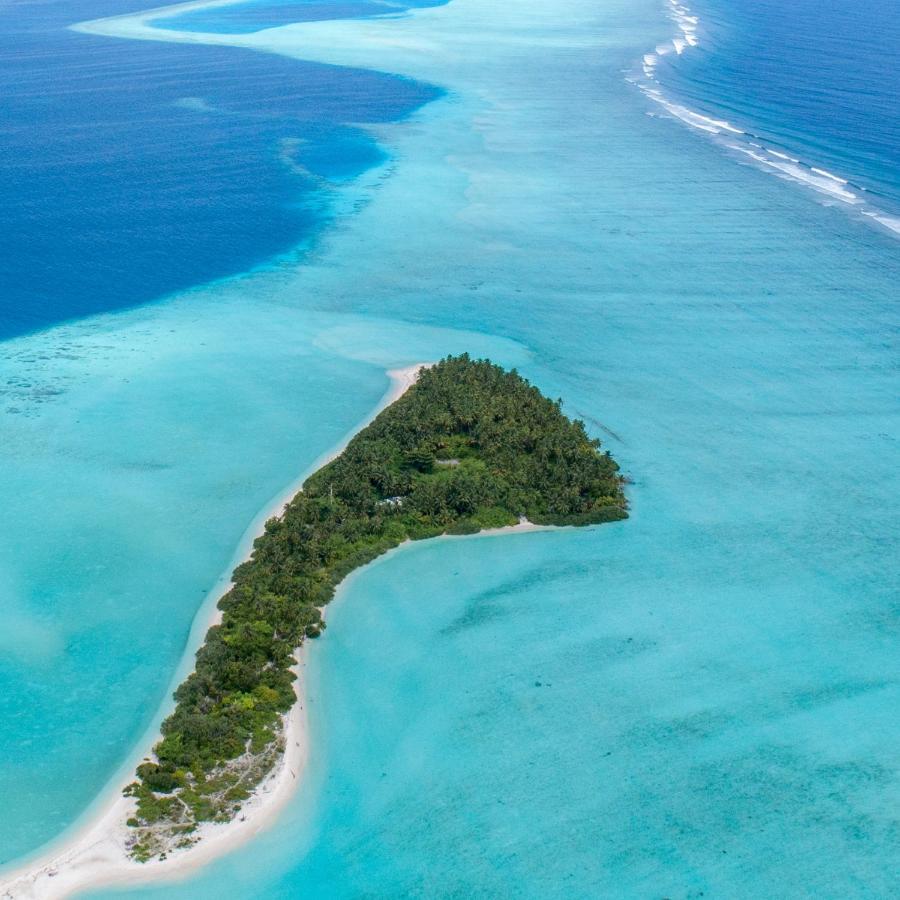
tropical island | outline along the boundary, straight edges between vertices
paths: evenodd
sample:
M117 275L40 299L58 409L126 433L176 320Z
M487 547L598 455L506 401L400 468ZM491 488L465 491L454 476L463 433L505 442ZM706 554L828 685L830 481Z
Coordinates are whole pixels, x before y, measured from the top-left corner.
M137 862L158 858L196 843L201 822L230 822L284 755L284 717L295 703L295 651L306 639L319 637L325 627L322 610L346 575L406 541L513 526L523 521L546 526L580 526L624 519L627 506L617 463L586 433L583 422L566 418L559 402L550 400L516 372L462 354L420 370L418 380L351 440L342 453L307 479L280 517L269 519L248 560L234 570L231 589L220 599L221 621L210 628L196 658L196 670L175 690L175 711L161 724L162 737L124 792L137 804L130 825L129 853Z

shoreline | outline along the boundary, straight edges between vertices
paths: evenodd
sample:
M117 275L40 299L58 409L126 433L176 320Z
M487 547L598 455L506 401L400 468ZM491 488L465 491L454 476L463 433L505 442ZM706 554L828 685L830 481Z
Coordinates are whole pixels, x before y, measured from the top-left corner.
M127 764L127 777L114 776L113 787L102 790L99 809L69 836L62 836L33 858L7 873L0 873L0 897L21 900L50 900L67 897L78 891L115 885L134 885L154 881L177 881L245 842L272 825L296 787L309 755L309 744L305 682L300 676L307 662L305 641L297 653L296 701L284 719L285 750L282 759L248 799L239 816L226 824L206 823L199 825L197 844L169 858L139 863L127 856L126 843L130 830L125 824L135 802L121 794L123 788L134 779L133 770L161 737L156 725L149 740L146 735L138 742L140 753ZM172 692L193 668L194 658L209 628L222 620L217 603L230 586L233 569L251 555L254 540L262 533L266 520L281 515L286 504L299 492L308 477L341 454L349 441L414 384L420 370L432 363L419 363L387 371L391 384L369 415L342 438L336 446L319 456L303 474L264 506L243 534L227 571L219 578L197 611L181 663L177 667L158 718L162 720L173 708Z

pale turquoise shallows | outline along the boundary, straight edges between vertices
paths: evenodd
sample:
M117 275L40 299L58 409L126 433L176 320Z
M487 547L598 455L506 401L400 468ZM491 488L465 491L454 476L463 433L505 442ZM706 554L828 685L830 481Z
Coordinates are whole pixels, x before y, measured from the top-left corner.
M216 898L452 896L543 897L888 897L897 891L897 650L891 636L898 531L896 313L900 244L791 186L732 160L676 122L657 118L621 73L671 29L655 2L453 0L448 6L382 22L323 23L216 40L409 74L450 89L448 97L381 135L397 164L363 208L345 219L302 271L258 274L144 313L153 321L216 309L242 364L185 354L199 366L190 383L214 383L218 392L275 372L251 408L271 435L254 437L242 463L269 487L223 500L205 482L192 520L170 535L175 553L190 538L216 545L219 559L198 561L193 586L220 573L249 515L232 520L290 479L283 442L303 432L304 464L362 415L384 386L372 366L432 358L470 341L521 369L601 437L633 476L631 520L590 530L432 542L396 552L351 579L330 613L330 630L309 654L312 760L303 786L274 829L185 883L104 897ZM135 597L110 654L128 653L156 590ZM167 672L141 672L127 684L155 708L173 663ZM296 330L314 350L287 370L280 362ZM178 644L190 616L157 625L159 639ZM157 380L138 372L149 407L168 402ZM297 393L331 373L317 384L317 403L298 408ZM200 399L188 397L181 420L200 423ZM498 346L458 331L503 337ZM219 428L244 411L226 406ZM150 548L162 525L140 539Z
M463 350L473 344L514 364L522 352L504 341L335 315L304 315L260 303L231 303L210 290L208 297L88 321L5 344L0 379L17 381L3 427L0 538L4 627L0 635L0 680L4 683L1 785L4 802L0 847L13 858L62 831L105 787L147 750L179 665L196 611L207 597L191 643L195 647L233 566L244 558L266 515L278 510L272 501L371 411L388 386L383 366L341 356L316 346L337 330L348 349L357 332L370 342L430 351L435 341Z

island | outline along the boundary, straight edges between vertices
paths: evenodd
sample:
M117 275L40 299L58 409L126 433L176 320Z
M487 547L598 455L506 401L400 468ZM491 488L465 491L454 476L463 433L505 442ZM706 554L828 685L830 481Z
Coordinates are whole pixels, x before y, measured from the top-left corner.
M295 703L295 652L306 639L319 637L325 627L322 611L346 575L406 541L467 534L529 522L539 526L580 526L622 520L628 512L618 463L586 433L583 422L566 417L561 402L546 398L520 374L462 354L421 369L414 384L351 440L342 453L309 477L280 517L269 519L248 560L234 570L231 587L220 600L221 621L210 628L196 656L196 668L175 691L175 709L161 725L162 737L124 792L134 803L127 850L135 861L162 859L197 842L201 822L230 822L281 760L285 747L285 717Z

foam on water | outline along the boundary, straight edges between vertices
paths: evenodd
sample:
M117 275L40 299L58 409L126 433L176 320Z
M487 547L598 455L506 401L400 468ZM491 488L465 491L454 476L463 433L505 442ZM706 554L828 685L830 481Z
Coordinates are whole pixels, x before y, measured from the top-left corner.
M739 127L724 119L708 115L691 108L663 87L659 75L659 62L671 54L678 56L700 45L701 21L688 7L677 0L667 0L668 15L677 28L679 35L655 47L654 52L643 54L641 66L642 76L628 76L649 99L660 106L668 113L691 128L709 135L739 159L749 159L767 171L821 194L825 202L839 201L869 222L874 223L898 235L898 219L877 206L876 202L863 196L865 189L842 176L831 172L812 162L804 161L766 143L760 135Z

